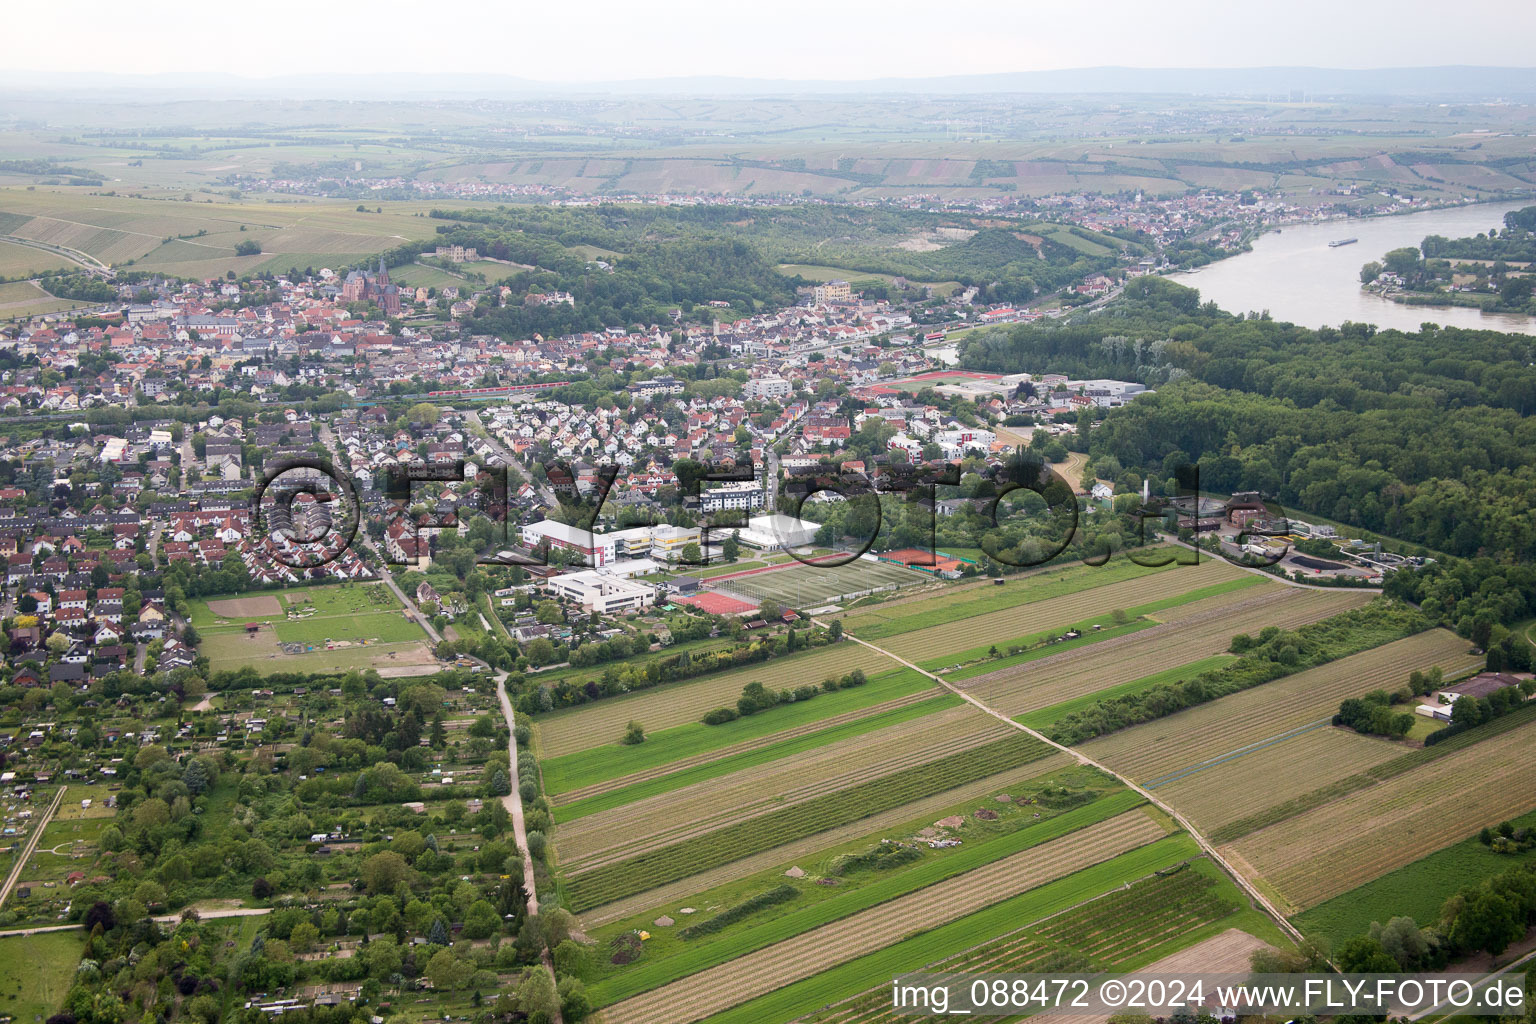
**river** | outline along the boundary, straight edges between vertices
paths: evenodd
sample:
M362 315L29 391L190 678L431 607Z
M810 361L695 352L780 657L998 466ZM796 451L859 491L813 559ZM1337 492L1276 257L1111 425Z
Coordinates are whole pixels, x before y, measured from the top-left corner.
M1199 289L1202 297L1233 313L1268 310L1274 318L1313 328L1350 321L1414 331L1423 323L1536 334L1536 317L1511 314L1487 314L1467 307L1404 306L1360 289L1359 267L1397 247L1417 247L1425 236L1465 237L1503 226L1503 213L1532 204L1528 202L1481 204L1384 217L1340 219L1318 224L1288 226L1255 239L1252 250L1188 273L1171 275L1171 279ZM1359 238L1355 244L1330 249L1328 241L1350 237Z

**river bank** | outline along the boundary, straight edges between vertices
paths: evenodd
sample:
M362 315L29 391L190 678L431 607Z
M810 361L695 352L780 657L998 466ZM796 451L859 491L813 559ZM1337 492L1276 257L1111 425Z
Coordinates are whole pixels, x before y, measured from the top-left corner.
M1172 280L1200 289L1203 298L1230 312L1268 312L1272 317L1309 327L1336 326L1346 321L1372 323L1379 327L1416 331L1422 323L1536 334L1536 317L1505 313L1487 313L1478 308L1402 304L1359 288L1359 265L1397 247L1417 247L1425 236L1435 234L1459 238L1502 225L1503 213L1530 205L1530 200L1466 205L1400 214L1335 219L1308 224L1288 225L1256 237L1251 250L1196 270L1169 275ZM1356 243L1332 248L1327 243L1347 237L1357 238Z

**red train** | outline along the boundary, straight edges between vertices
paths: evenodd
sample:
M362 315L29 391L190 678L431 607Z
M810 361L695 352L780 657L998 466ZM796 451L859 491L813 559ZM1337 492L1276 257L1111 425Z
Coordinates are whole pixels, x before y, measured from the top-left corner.
M516 385L493 387L432 391L426 394L428 398L481 397L495 397L548 389L568 385L570 381L560 381L547 383Z

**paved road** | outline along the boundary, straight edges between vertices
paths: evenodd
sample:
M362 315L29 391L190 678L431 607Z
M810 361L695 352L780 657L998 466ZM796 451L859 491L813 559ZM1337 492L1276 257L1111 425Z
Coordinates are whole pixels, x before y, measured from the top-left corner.
M1512 961L1507 965L1480 976L1469 976L1468 979L1475 990L1480 990L1490 982L1521 966L1536 960L1536 949ZM1428 1008L1406 1016L1405 1020L1414 1021L1423 1019L1432 1015L1443 1014L1448 1010L1452 1016L1457 1015L1454 1007L1450 1006L1451 1000L1446 999Z
M1254 903L1261 907L1285 933L1300 943L1305 938L1251 882L1216 850L1215 846L1180 813L1134 781L1109 767L1091 758L1079 750L1056 742L1041 733L1018 722L941 677L876 645L845 632L845 637L929 678L975 707L1005 724L1073 757L1080 764L1095 768L1113 777L1173 818L1197 843L1208 856L1225 870ZM812 619L813 623L825 627L826 623Z
M508 449L496 434L484 425L479 416L479 410L472 409L464 411L465 418L472 421L476 426L485 431L486 438L494 450L505 464L518 468L535 488L544 504L549 507L558 507L559 503L557 496L547 484L541 483L535 478L530 465L518 459L512 451Z
M109 279L116 275L109 266L88 253L65 246L12 235L2 235L0 239L8 243L42 250L66 258L89 270L96 272Z
M407 613L411 615L425 631L434 645L443 639L427 617L422 613L411 598L398 586L388 568L381 560L378 570L381 578L405 607ZM371 540L366 542L371 546ZM379 552L375 551L376 557Z
M50 805L41 817L30 835L0 891L0 907L3 907L12 890L21 876L22 872L37 846L46 827L62 802L67 786L61 786Z

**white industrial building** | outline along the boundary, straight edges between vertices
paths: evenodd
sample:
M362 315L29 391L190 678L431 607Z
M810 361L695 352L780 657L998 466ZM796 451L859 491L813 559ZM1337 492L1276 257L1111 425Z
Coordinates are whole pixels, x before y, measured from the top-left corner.
M749 519L747 528L737 534L740 543L763 550L778 550L806 546L813 543L821 524L780 514L770 514Z
M545 584L550 592L579 604L586 612L601 614L619 614L649 607L654 604L656 591L652 585L630 580L603 570L589 570L552 577Z
M524 544L535 549L547 540L551 549L557 548L582 554L589 564L595 567L602 567L615 561L617 545L612 537L569 526L554 520L544 520L522 526L520 532Z
M636 527L607 533L587 531L551 520L544 520L523 526L520 532L524 544L535 549L546 539L551 547L580 553L587 564L595 568L610 567L619 558L646 558L675 562L688 543L701 543L702 531L697 527L675 527L666 524Z

